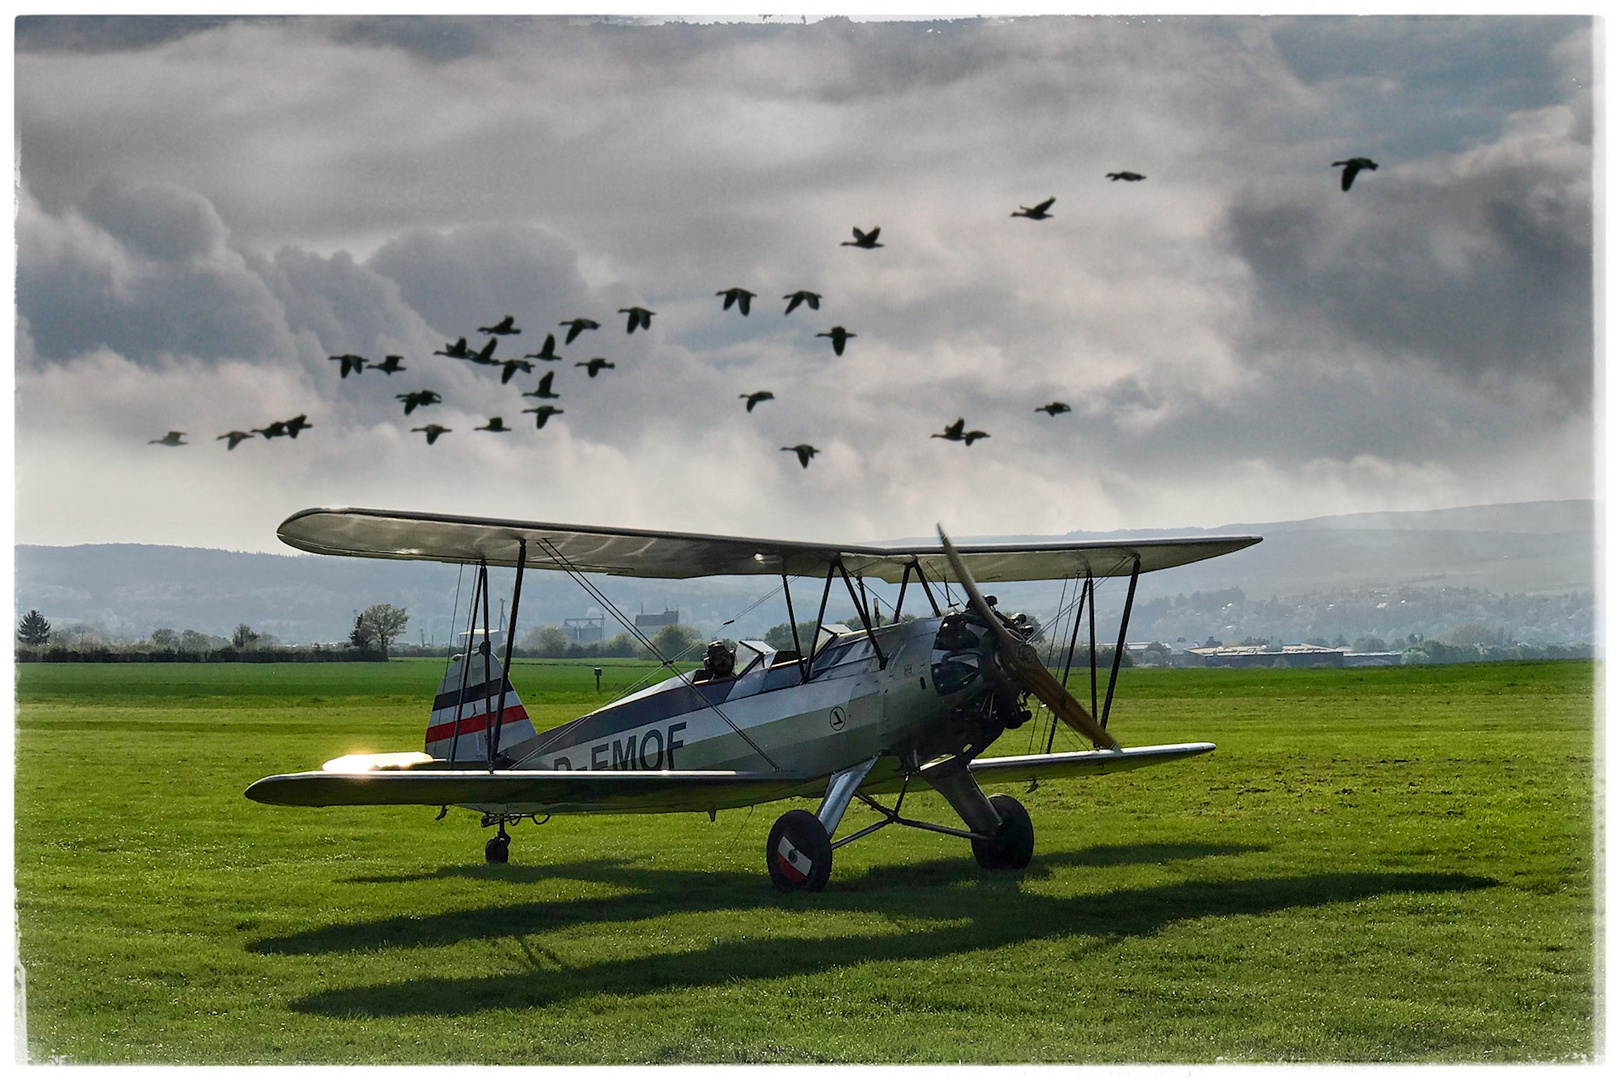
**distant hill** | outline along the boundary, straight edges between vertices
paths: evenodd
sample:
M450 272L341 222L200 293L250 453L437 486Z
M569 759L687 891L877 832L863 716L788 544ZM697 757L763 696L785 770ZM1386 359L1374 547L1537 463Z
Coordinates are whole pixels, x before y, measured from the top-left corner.
M1469 587L1495 592L1539 594L1589 591L1595 588L1597 558L1595 504L1591 499L1492 505L1432 511L1354 514L1266 524L1237 524L1213 530L1175 530L1180 534L1245 533L1263 535L1264 543L1231 556L1157 575L1156 592L1173 583L1176 592L1239 586L1252 597L1286 596L1309 592L1417 585ZM1075 538L1148 534L1074 534Z
M352 626L354 612L374 603L392 603L412 613L403 642L449 641L458 591L465 605L473 572L431 563L265 554L151 545L116 544L61 547L20 544L16 549L15 604L18 614L36 607L59 628L83 622L111 636L139 639L159 626L227 635L241 622L291 643L344 640ZM1265 542L1237 554L1143 577L1138 601L1240 587L1250 600L1347 590L1417 587L1470 588L1500 594L1579 594L1595 590L1597 557L1594 501L1578 500L1471 507L1437 511L1360 514L1218 528L1069 533L1069 539L1114 539L1163 535L1259 534ZM601 588L626 614L679 608L682 620L709 633L753 636L786 619L773 580L762 577L655 582L602 577ZM530 628L598 612L577 585L560 574L533 574L525 578L522 625ZM1005 604L1039 612L1055 606L1055 583L998 586ZM493 573L496 598L510 593L510 571ZM976 541L1051 540L1055 537L960 537ZM828 607L831 618L851 613L847 600ZM808 584L795 596L800 605L812 602Z

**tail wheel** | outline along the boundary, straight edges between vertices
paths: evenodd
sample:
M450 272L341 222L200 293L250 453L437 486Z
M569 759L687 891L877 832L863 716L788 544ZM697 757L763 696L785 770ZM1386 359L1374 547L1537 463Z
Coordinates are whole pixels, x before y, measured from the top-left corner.
M1034 839L1032 822L1026 810L1018 800L1007 794L990 795L990 802L1002 819L994 836L988 839L971 841L972 849L980 868L1021 870L1027 867L1033 854Z
M491 838L486 842L485 854L487 863L508 863L510 841L510 837L503 832Z
M767 866L772 882L780 892L804 891L820 892L827 882L832 864L831 839L822 823L814 814L801 809L785 812L776 822L769 835L766 852Z

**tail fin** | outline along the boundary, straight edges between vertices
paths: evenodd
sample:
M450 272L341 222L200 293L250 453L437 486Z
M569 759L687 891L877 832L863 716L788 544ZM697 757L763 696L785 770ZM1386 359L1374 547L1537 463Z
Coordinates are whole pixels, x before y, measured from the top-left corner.
M485 735L492 727L493 713L500 708L503 688L505 696L499 734L495 741L497 751L512 747L536 734L524 706L505 677L500 663L495 657L476 651L456 656L447 670L434 699L425 739L425 751L436 760L472 764L485 764L490 759ZM463 685L463 668L470 658L470 665Z

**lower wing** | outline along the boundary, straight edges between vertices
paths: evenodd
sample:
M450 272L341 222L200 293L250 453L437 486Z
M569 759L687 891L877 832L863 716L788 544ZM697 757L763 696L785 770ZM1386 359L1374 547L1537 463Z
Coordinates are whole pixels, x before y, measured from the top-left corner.
M368 768L357 758L353 770L342 769L340 758L325 770L272 776L257 781L246 790L246 797L266 804L300 806L381 805L454 805L512 813L646 813L720 810L796 796L819 798L825 791L825 778L789 773L749 773L729 771L500 771L411 768L405 760ZM975 760L968 765L975 778L1017 782L1125 771L1214 751L1213 743L1189 743ZM862 784L862 791L874 794L901 791L902 777Z
M647 813L728 809L799 795L819 796L825 788L824 779L789 773L747 773L727 771L494 771L414 768L403 770L316 771L267 777L252 784L245 793L248 798L267 804L299 806L377 805L455 805L513 813Z
M1201 742L1124 748L1116 751L1102 750L982 759L976 759L969 764L970 772L979 780L990 779L1003 781L1036 780L1074 776L1087 776L1135 769L1208 753L1215 749L1215 743Z

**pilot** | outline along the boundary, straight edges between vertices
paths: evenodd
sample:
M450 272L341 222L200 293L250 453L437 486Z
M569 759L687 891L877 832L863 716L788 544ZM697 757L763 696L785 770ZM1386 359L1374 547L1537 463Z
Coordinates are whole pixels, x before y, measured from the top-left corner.
M732 677L735 666L735 650L722 641L713 641L707 647L703 668L703 676L705 680L718 680Z

